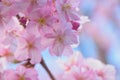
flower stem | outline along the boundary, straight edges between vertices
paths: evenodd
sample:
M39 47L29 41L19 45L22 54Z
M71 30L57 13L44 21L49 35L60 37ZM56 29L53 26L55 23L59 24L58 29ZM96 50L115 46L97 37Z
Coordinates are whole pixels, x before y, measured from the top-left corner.
M44 60L42 58L41 64L47 72L49 76L51 79L51 80L55 80L55 79L51 72L48 68L47 65L46 65Z

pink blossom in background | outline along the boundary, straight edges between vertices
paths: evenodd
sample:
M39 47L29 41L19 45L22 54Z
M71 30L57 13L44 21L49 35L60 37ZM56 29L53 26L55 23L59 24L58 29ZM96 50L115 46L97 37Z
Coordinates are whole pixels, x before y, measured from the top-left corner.
M86 59L81 56L81 53L77 52L75 53L67 60L63 62L64 61L58 61L58 65L59 63L62 69L63 67L64 72L65 73L60 76L61 78L59 79L65 80L69 80L67 79L72 80L116 80L115 77L116 72L114 66L110 65L106 65L101 62L101 61L94 59L90 58Z
M32 68L26 68L22 66L18 66L16 70L12 70L14 69L4 71L3 76L3 80L39 80L38 75L36 70Z
M93 68L95 71L96 69L96 71L98 78L98 79L103 80L115 80L115 73L116 75L115 67L114 67L111 65L106 65L99 61L94 59L87 59L88 67ZM97 65L97 66L96 67L96 65Z
M79 17L77 10L76 12L76 8L80 7L79 6L80 0L59 0L61 1L57 0L56 3L56 5L57 11L60 17L64 18L69 21L72 20L77 20L79 19L78 15Z
M16 59L14 59L14 55L10 48L10 46L0 46L0 57L5 57L8 61L12 62Z

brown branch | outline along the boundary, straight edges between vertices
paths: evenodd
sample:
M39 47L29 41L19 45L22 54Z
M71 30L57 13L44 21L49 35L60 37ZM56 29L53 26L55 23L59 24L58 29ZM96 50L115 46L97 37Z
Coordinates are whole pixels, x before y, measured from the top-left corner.
M27 59L25 63L22 65L25 66L27 68L31 68L35 66L35 64L31 64L30 61L32 59Z
M52 80L55 80L54 76L52 74L45 63L45 62L42 58L41 64L47 72Z

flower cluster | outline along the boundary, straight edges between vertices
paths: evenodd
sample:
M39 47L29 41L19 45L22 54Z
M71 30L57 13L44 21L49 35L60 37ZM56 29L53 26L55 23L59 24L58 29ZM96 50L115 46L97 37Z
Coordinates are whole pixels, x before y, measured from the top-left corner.
M44 65L42 61L43 61L42 56L42 52L47 49L48 49L50 54L54 56L69 55L73 53L72 46L72 45L77 44L78 44L78 35L80 31L81 27L85 22L89 21L87 17L81 17L79 10L79 8L80 0L0 0L0 57L4 58L9 62L18 63L22 64L15 69L11 69L0 72L0 80L39 80L38 75L35 69L33 68L27 68L33 66L38 63L40 63ZM64 65L65 73L61 78L63 78L59 80L115 80L114 77L115 71L113 67L108 65L109 66L107 66L100 62L95 60L91 59L84 60L83 58L78 55L76 56L81 58L71 57L69 61ZM99 67L95 67L90 64L99 65L101 66ZM48 70L49 74L51 73ZM57 79L53 79L51 80L55 80ZM67 77L70 76L69 78Z
M76 52L76 53L71 56L71 57L66 60L58 60L58 62L60 66L63 70L64 71L62 75L59 76L61 77L57 80L116 80L115 77L116 72L114 66L110 65L106 65L100 61L96 59L90 58L86 58L88 59L83 58L83 57L80 52Z
M29 59L30 59L31 64L35 64L41 62L41 52L47 48L49 49L50 54L58 56L63 55L64 55L66 51L70 53L72 53L72 50L71 45L78 43L77 34L77 30L80 24L79 21L80 21L80 17L78 9L80 1L78 0L32 0L2 0L0 3L0 28L1 37L0 42L0 52L1 50L0 56L5 57L9 60L7 61L13 61L13 59L17 59L19 61L23 61Z
M26 68L22 66L19 66L15 69L17 70L11 70L13 69L7 70L5 70L3 74L5 76L2 76L2 80L39 80L38 77L37 71L35 69L31 68Z

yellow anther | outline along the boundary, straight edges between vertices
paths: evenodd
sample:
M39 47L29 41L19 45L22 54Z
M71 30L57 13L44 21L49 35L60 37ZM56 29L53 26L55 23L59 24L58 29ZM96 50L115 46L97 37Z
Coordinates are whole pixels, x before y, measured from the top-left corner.
M46 19L44 18L40 18L38 21L40 25L44 25L46 23Z
M64 4L62 8L62 10L65 10L63 11L70 9L72 7L68 4Z
M19 80L25 80L25 77L24 76L20 76Z

